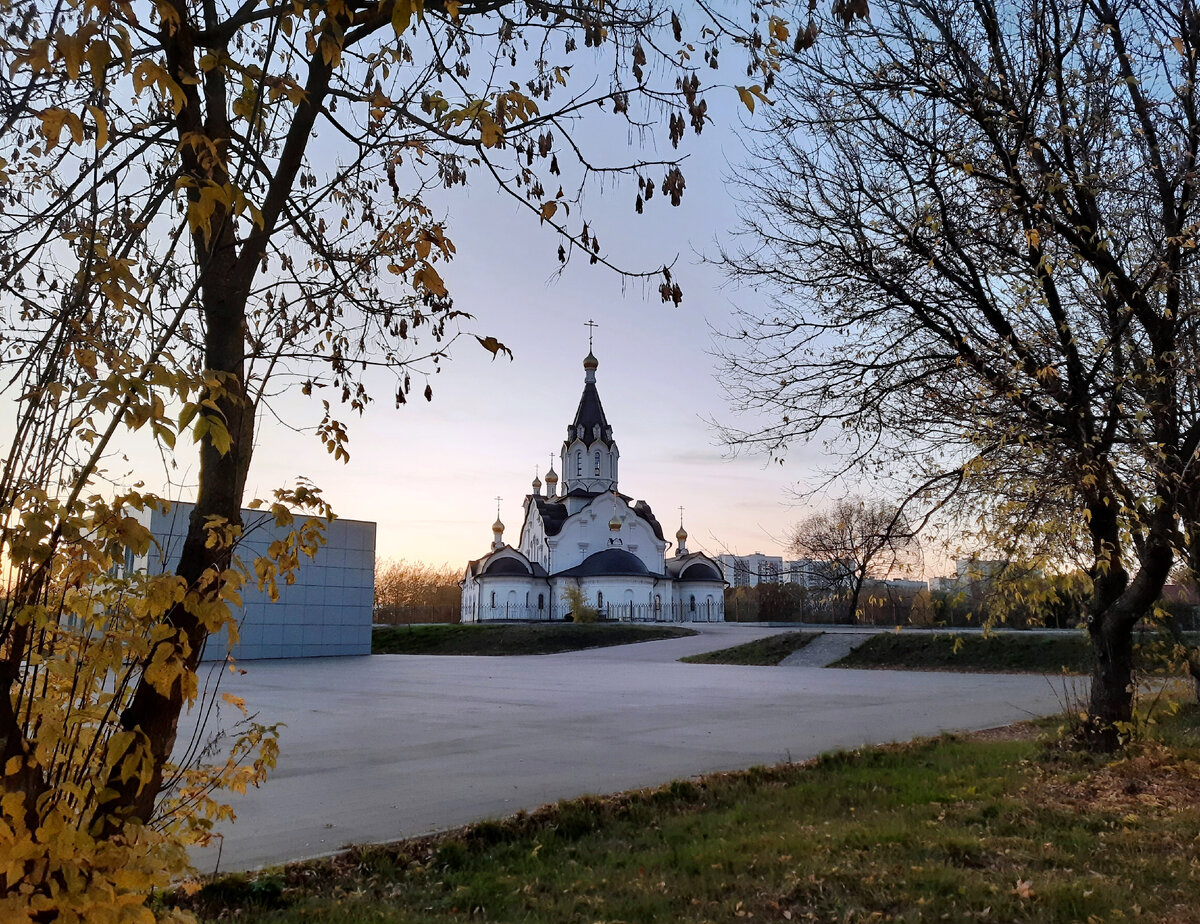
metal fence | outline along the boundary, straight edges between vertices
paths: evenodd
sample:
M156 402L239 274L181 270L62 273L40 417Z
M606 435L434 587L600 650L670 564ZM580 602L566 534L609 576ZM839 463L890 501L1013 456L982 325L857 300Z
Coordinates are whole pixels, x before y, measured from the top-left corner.
M456 603L413 606L391 606L385 605L375 606L373 620L377 624L388 625L428 624L433 623L441 624L458 623L460 619L460 605Z
M697 600L694 604L689 603L637 604L605 604L601 609L599 617L601 621L610 622L660 623L711 622L724 622L723 601L709 603ZM553 604L539 608L535 606L519 604L503 604L495 606L481 606L476 613L468 611L462 614L463 621L560 621L572 618L572 614L563 607Z

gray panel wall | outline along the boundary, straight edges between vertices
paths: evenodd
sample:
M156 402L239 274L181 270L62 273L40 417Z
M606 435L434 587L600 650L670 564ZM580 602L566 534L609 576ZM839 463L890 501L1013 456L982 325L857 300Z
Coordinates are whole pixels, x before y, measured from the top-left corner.
M243 606L239 641L232 654L238 660L370 654L374 594L375 522L338 519L326 523L326 543L312 560L302 554L295 585L279 584L279 600L273 603L252 578L242 589ZM151 549L149 569L157 573L172 567L177 560L194 504L176 503L168 514L153 513L150 529L161 547ZM288 532L276 528L272 517L259 510L242 510L245 532L238 552L253 576L253 558L265 553L270 543ZM208 640L204 660L220 660L226 655L227 643L224 631Z

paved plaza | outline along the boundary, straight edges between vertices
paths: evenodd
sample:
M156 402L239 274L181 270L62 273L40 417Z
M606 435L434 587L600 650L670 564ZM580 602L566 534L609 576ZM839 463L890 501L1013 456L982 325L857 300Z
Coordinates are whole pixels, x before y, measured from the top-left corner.
M279 765L263 788L232 799L239 820L226 828L219 868L232 871L325 854L355 842L383 842L435 831L568 797L651 785L694 774L808 758L825 751L958 730L987 728L1060 709L1063 679L1039 676L843 670L812 667L753 667L681 664L678 657L775 634L782 630L713 624L694 637L554 655L509 657L386 656L250 662L244 676L226 675L222 689L242 696L263 722L283 722ZM210 848L193 855L201 871L212 871L218 854Z

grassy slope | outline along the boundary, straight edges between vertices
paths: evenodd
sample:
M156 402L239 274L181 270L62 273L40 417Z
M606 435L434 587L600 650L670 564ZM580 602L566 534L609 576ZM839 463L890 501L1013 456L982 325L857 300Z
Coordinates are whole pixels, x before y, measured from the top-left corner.
M690 663L709 664L761 665L777 665L789 655L803 648L822 633L818 632L790 632L768 637L733 647L685 657L679 660Z
M372 650L374 654L484 655L489 656L543 654L695 635L693 630L675 626L616 624L588 624L554 623L550 624L459 625L426 625L378 627L373 631Z
M728 921L743 917L772 921L1085 921L1196 922L1200 875L1195 831L1200 829L1200 742L1197 712L1185 716L1186 736L1173 748L1149 744L1116 764L1071 754L1027 740L942 739L826 757L812 764L726 774L606 799L573 800L501 822L485 822L449 836L357 851L267 875L253 884L237 880L207 889L209 921L242 907L238 920L248 924L394 922ZM264 912L262 902L285 907Z
M985 638L981 636L902 631L875 635L832 666L853 668L940 669L975 671L1058 673L1065 669L1068 673L1087 673L1091 666L1090 642L1084 635L1054 636L1002 633ZM961 640L961 645L955 650L956 640Z
M1051 636L1021 633L1002 633L985 638L981 636L902 631L876 635L832 666L855 668L939 669L943 670L1087 674L1092 670L1091 642L1083 633ZM1139 636L1135 649L1135 661L1141 671L1153 673L1183 673L1180 664L1168 668L1173 644L1165 636L1148 633ZM961 640L956 652L956 640Z

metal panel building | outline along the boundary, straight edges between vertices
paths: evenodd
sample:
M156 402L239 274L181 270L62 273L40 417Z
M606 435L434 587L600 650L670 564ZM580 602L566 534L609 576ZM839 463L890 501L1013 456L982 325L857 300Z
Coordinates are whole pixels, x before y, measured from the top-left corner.
M326 543L313 560L301 555L301 566L294 585L278 584L279 598L275 603L251 581L243 588L240 639L232 654L238 660L357 655L370 654L374 591L376 523L339 518L325 524ZM153 511L149 527L157 543L146 559L133 564L158 573L172 568L180 553L193 503L175 503L167 513ZM244 537L239 547L239 555L253 574L252 559L265 553L271 542L287 533L275 526L273 517L264 511L243 509ZM227 645L224 631L208 640L204 660L220 660L225 656Z

